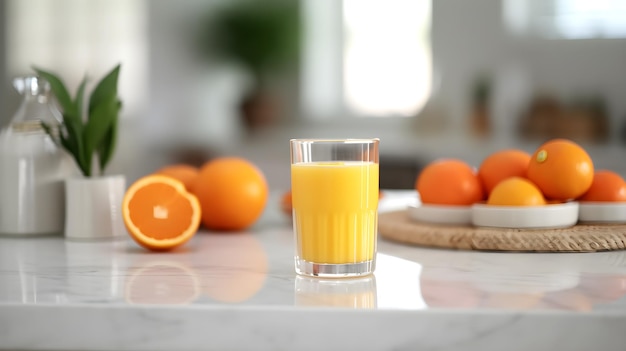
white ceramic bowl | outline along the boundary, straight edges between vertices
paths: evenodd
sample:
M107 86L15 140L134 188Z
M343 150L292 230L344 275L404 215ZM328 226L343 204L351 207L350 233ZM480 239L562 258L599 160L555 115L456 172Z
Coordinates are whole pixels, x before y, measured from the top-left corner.
M561 204L550 204L542 206L497 206L482 204L476 204L472 206L472 223L477 226L509 228L561 228L573 226L577 223L578 219L579 204L575 201Z
M427 223L440 224L463 225L471 225L471 206L434 205L428 204L423 204L415 206L408 206L409 217L415 221Z
M579 221L589 223L593 222L598 223L626 223L626 202L580 202L579 211Z

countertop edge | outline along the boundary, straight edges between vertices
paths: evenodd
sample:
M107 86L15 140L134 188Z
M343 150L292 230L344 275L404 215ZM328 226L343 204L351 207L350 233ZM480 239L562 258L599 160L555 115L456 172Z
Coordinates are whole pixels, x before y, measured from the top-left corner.
M452 350L461 347L465 350L499 349L505 346L509 350L551 350L555 349L578 350L619 350L626 341L626 314L611 313L534 312L525 311L403 310L367 310L265 307L215 307L135 306L131 307L103 306L99 307L0 304L0 349L95 350L146 350L196 350L249 349L262 350L295 349L300 350L315 349L338 350L359 348L363 350L395 349Z

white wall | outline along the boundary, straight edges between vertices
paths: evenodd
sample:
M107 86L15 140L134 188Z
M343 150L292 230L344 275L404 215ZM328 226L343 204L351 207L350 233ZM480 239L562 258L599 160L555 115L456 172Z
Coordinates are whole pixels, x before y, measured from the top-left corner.
M584 40L551 40L515 37L507 32L502 20L501 0L433 0L433 22L432 37L434 57L437 69L442 72L442 84L440 94L443 103L450 108L459 128L463 126L469 100L468 91L472 80L479 72L492 71L499 72L504 75L519 72L525 73L527 82L534 90L554 93L557 97L570 98L577 94L599 91L606 96L613 126L620 126L626 118L626 39ZM505 114L495 115L499 123L504 119L518 117Z
M130 174L130 180L151 171L169 161L169 150L182 145L211 147L215 153L245 156L257 163L267 174L271 185L284 188L289 181L288 156L288 139L294 137L381 137L381 154L428 160L440 156L461 157L476 165L487 153L504 146L531 149L537 145L522 143L510 137L512 124L518 113L515 108L527 100L532 89L548 90L564 97L592 90L602 90L608 99L614 135L611 157L621 157L622 149L617 142L617 133L626 114L626 40L542 40L534 38L517 38L507 34L503 26L500 0L433 0L432 40L437 90L427 108L418 119L395 119L349 120L340 118L330 121L308 121L298 117L298 77L291 77L282 89L288 92L287 118L278 127L253 136L247 136L242 133L235 110L237 99L246 83L246 76L232 67L226 68L208 60L201 60L197 57L194 33L207 12L228 0L152 0L147 2L148 16L148 69L145 113L124 123L120 139L119 162L111 168ZM497 128L502 138L477 141L466 136L471 85L477 74L488 70L498 71L497 86L504 88L495 94L502 98L493 104ZM445 133L435 135L423 122L427 118L444 121ZM10 85L6 81L0 90L2 97L12 98ZM604 148L593 148L600 160L606 152ZM2 107L13 106L10 100ZM4 54L11 55L3 45ZM4 111L5 116L13 111Z
M222 72L215 66L194 59L190 50L193 44L187 33L193 29L204 10L220 3L195 0L176 2L162 0L150 2L150 88L150 116L146 119L145 130L151 133L151 142L164 147L183 142L210 146L221 154L238 155L250 158L265 171L272 185L279 187L289 182L288 155L288 139L292 137L356 137L381 136L381 152L426 160L442 156L460 157L476 164L488 153L503 146L516 147L532 150L536 145L521 143L512 137L512 129L520 107L530 98L531 90L540 89L566 98L575 93L596 90L605 92L615 127L626 115L626 40L580 40L572 41L517 38L508 34L503 26L500 0L433 0L432 40L437 90L426 114L434 118L447 118L446 134L429 137L429 132L420 133L420 123L410 119L384 119L348 121L339 118L333 121L305 121L297 115L275 128L252 137L242 136L233 107L244 80L232 72ZM501 137L491 140L473 140L466 135L471 84L478 74L486 71L496 72L497 101L493 104L496 129ZM291 98L290 110L297 111L297 99ZM294 97L298 89L290 89Z

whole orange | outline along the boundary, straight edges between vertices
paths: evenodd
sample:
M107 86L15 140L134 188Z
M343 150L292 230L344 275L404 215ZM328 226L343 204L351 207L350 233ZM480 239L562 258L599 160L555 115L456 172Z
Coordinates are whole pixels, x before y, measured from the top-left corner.
M546 203L543 195L536 185L527 179L520 177L511 177L502 181L496 185L488 197L487 204L501 206L532 206L545 205Z
M156 171L155 174L159 174L171 177L180 181L183 183L188 191L193 191L193 187L196 181L197 177L199 173L199 169L193 166L184 164L175 164L173 165L166 166Z
M281 204L281 211L285 214L289 216L292 216L292 193L290 189L289 191L285 192L281 197L280 206Z
M514 149L506 149L491 154L486 158L484 159L479 168L478 175L487 194L491 193L492 190L497 184L505 179L516 176L519 177L525 177L526 175L531 156L527 153L523 151Z
M428 204L453 205L469 205L484 200L484 192L480 181L475 171L467 164L461 160L453 159L446 159L432 162L424 168L419 175L416 181L415 187L419 194L423 203Z
M626 181L617 173L607 170L599 170L594 173L593 181L588 191L579 198L580 201L618 202L622 202L626 201Z
M194 192L200 202L202 213L202 222L208 229L223 230L241 230L249 227L259 218L265 208L268 198L268 185L262 172L252 163L245 159L233 157L226 157L208 161L201 169L194 187Z
M557 200L567 200L577 198L586 192L590 187L593 181L594 169L591 158L583 148L577 144L569 140L563 139L554 139L543 144L535 151L531 158L528 168L527 176L532 182L536 184L547 198Z

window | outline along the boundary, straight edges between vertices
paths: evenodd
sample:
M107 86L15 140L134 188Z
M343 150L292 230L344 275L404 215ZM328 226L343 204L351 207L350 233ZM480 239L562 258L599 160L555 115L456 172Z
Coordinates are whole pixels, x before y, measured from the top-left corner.
M316 118L331 118L339 115L377 117L396 116L414 116L424 105L430 96L431 88L432 66L430 38L431 3L426 0L303 0L303 16L305 25L302 86L304 114Z
M7 72L12 76L34 73L30 67L34 65L59 73L65 80L72 95L85 74L92 78L88 83L96 84L94 77L100 77L118 63L122 63L119 87L124 100L124 116L135 115L145 99L147 78L146 7L144 0L93 0L87 1L65 0L12 0L7 3Z
M503 8L504 12L505 25L516 34L532 34L550 38L561 39L621 38L626 38L626 1L622 0L554 0L550 1L540 0L505 0Z

